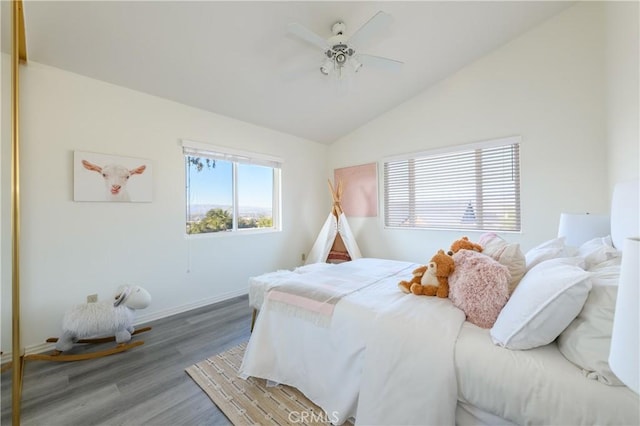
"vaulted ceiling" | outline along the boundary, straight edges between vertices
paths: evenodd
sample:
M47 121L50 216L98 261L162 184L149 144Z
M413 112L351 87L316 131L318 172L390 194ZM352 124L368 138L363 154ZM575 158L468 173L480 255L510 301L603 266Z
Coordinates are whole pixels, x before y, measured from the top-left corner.
M127 1L26 1L24 5L28 59L34 61L322 143L329 144L443 79L569 6L571 2L541 1L468 1L383 2L349 1L332 2L324 1L279 2L255 1ZM332 25L339 20L345 23L347 38L380 9L393 16L393 22L366 46L363 53L392 58L404 62L401 72L393 72L364 66L357 74L342 80L324 75L318 70L325 57L320 49L287 34L287 24L297 22L323 37L330 38ZM3 35L3 51L8 49L7 37ZM3 8L3 24L9 14Z

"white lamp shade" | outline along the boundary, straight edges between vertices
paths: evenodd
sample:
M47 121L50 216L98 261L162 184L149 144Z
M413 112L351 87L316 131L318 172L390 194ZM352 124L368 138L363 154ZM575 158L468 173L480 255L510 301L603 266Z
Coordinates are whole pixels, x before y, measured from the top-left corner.
M560 217L560 222L558 230L558 237L565 237L565 244L572 246L577 247L585 242L597 237L607 237L610 233L610 219L608 215L594 214L578 214L562 213Z
M621 268L612 335L609 363L611 369L622 382L635 392L639 394L640 371L639 367L640 361L640 314L639 310L640 298L640 236L624 240Z

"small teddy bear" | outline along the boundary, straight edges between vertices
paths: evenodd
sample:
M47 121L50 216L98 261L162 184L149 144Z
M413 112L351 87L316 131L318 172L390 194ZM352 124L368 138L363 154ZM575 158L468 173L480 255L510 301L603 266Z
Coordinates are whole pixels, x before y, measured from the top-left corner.
M408 294L432 296L436 296L442 298L447 298L449 293L449 288L448 277L454 270L454 262L452 257L446 254L443 250L439 250L432 258L428 265L417 268L413 271L413 278L409 281L402 281L397 285L402 291Z
M481 245L469 241L468 237L465 236L460 239L453 242L450 249L447 254L450 256L462 249L470 250L480 252L484 251Z

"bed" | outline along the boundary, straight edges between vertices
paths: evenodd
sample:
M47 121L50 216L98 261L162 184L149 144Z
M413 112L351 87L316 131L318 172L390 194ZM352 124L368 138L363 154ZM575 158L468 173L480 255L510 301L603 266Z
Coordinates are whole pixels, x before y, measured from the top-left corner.
M250 304L260 311L239 372L240 377L254 376L296 387L340 424L353 418L357 424L506 424L640 424L640 404L638 395L623 385L606 384L607 378L579 366L567 359L567 352L560 350L572 340L554 339L551 343L524 350L516 350L497 345L491 329L481 328L465 320L465 314L447 299L408 296L398 290L397 283L408 276L417 265L407 262L381 259L364 258L340 264L313 264L290 271L276 271L250 280ZM624 237L638 235L638 182L616 186L612 208L612 244L619 248ZM539 275L545 277L543 267L531 267L516 290ZM605 261L603 280L614 280L615 259ZM585 299L596 292L591 290L596 272L584 272L589 284L582 287ZM573 254L546 259L545 265L561 264L578 257ZM597 300L583 299L581 315ZM580 297L568 292L565 305ZM552 320L533 327L542 330Z

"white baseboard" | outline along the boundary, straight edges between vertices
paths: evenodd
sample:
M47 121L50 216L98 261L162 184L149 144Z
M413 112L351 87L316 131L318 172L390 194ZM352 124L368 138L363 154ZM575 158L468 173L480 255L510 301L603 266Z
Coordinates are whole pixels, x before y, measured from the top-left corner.
M192 310L248 294L248 289L244 288L236 291L226 293L210 298L160 311L145 315L137 316L134 325L139 325ZM25 347L25 355L46 352L54 349L55 343L39 343L41 344L32 345ZM12 352L2 353L0 363L3 364L12 361Z
M226 293L207 299L199 300L199 301L179 306L162 311L149 314L136 316L135 325L137 325L153 321L202 307L234 298L240 296L248 294L248 288L242 289Z

